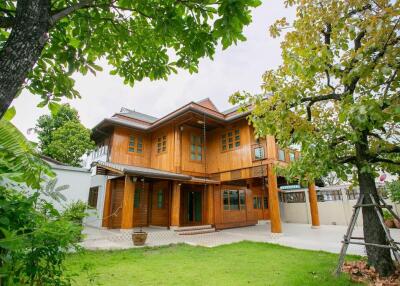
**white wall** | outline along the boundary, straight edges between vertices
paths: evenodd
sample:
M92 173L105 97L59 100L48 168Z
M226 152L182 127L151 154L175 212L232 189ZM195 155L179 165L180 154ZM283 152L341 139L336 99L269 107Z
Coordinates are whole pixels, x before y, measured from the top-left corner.
M90 210L89 212L89 216L85 218L84 223L91 226L96 227L101 227L102 225L102 220L104 204L105 195L106 187L107 176L99 175L92 175L91 178L90 187L98 187L98 194L97 205L96 210Z

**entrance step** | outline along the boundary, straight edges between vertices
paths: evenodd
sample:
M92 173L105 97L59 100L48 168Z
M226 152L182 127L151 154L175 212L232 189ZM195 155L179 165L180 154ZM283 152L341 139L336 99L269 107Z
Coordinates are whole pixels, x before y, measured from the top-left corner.
M210 233L215 232L215 228L214 228L210 225L201 225L199 226L180 227L179 227L174 230L177 234L182 235L192 235Z

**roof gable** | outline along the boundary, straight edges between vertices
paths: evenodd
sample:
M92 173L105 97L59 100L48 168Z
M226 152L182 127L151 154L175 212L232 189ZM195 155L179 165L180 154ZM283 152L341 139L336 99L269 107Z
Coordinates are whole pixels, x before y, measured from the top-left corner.
M197 104L212 110L219 112L218 108L215 105L210 99L211 98L206 98L199 101L195 103L197 103Z

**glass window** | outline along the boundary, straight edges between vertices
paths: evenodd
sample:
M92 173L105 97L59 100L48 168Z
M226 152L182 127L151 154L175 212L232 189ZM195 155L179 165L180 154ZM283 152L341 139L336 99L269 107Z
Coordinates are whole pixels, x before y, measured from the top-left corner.
M202 161L203 144L203 140L201 136L199 135L193 135L193 133L190 137L190 158L191 160Z
M231 150L235 147L240 147L240 130L238 129L230 131L229 131L225 133L221 134L221 150L224 151Z
M89 193L88 201L88 205L93 208L97 208L98 192L99 186L90 188Z
M254 148L254 159L256 160L260 160L265 158L265 154L264 149L262 146L258 146Z
M137 189L139 188L135 189L134 200L134 208L138 208L140 207L140 203L141 189Z
M223 198L224 210L240 210L245 209L245 191L243 190L225 190L223 193Z
M268 209L268 197L264 197L264 209Z
M159 190L157 193L157 208L162 209L160 208L164 208L164 192L163 190Z
M142 136L130 135L129 137L128 152L135 152L140 154L143 153L143 141Z
M285 161L285 151L281 149L278 149L278 160L283 161Z
M290 161L294 161L295 159L295 153L291 151L290 153L289 151L289 159Z
M166 152L167 144L166 146L167 142L167 138L165 134L164 136L160 137L157 138L157 153L159 153Z

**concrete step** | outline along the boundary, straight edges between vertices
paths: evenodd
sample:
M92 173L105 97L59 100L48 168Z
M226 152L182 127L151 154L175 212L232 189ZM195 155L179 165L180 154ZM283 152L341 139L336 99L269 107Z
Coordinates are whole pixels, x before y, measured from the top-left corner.
M189 230L176 232L180 235L193 235L204 234L211 233L215 232L215 228L209 228L205 229L191 230Z
M187 231L196 230L209 229L213 227L210 225L199 225L197 226L190 226L182 227L178 227L173 230L176 232Z

